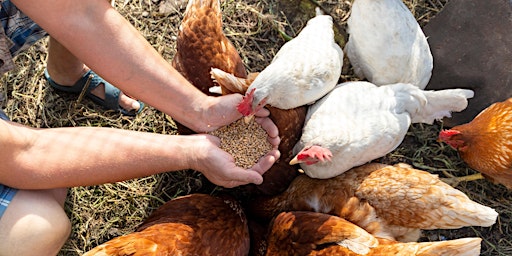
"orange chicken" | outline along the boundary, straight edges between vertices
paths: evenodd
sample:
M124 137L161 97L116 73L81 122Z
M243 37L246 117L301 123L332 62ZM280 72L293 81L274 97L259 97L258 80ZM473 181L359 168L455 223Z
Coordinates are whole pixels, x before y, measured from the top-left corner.
M321 213L296 211L294 212L283 212L276 217L271 224L271 230L269 234L268 241L267 255L310 255L313 251L321 249L325 244L331 244L345 248L349 251L364 255L372 248L378 246L378 240L363 229L339 217Z
M293 157L293 148L300 138L302 133L302 128L304 124L307 111L307 106L302 106L287 110L277 108L267 105L266 107L270 112L270 119L275 123L278 128L281 141L278 149L281 154L280 158L263 176L263 183L257 186L250 184L243 188L254 195L260 194L267 195L274 195L283 192L291 182L298 174L298 167L287 164ZM237 77L232 74L227 73L222 70L213 68L211 72L212 77L223 89L244 94L247 89L258 75L258 73L250 73L246 79Z
M481 173L471 177L460 177L454 179L465 180L470 180L474 178L481 178L485 177L492 181L503 185L512 190L512 98L502 102L498 102L491 105L478 114L471 122L456 126L448 130L441 131L438 138L443 141L458 151L461 158L473 169Z
M421 229L453 229L468 226L490 226L495 223L498 215L496 211L491 208L479 204L469 199L465 194L443 182L435 175L412 168L404 163L393 166L375 163L371 163L355 168L338 176L328 179L314 179L304 175L297 176L284 193L271 197L260 197L248 203L247 214L257 218L269 220L281 212L286 211L310 211L326 213L346 218L364 228L371 233L380 237L406 242L417 241ZM365 210L363 216L367 218L366 222L377 222L384 230L371 231L368 223L364 224L365 220L357 220L357 215L350 216L349 212L354 212L357 208ZM361 205L353 209L347 210L353 197L360 201ZM364 209L369 207L374 209Z
M383 256L392 255L401 255L405 256L418 255L480 255L481 238L467 238L448 241L415 243L417 242L403 243L381 239L377 239L357 226L341 218L327 214L310 212L283 212L277 216L273 222L271 231L269 235L267 252L267 256L288 255L377 255Z
M99 255L105 256L122 255L234 255L248 255L250 243L247 221L239 203L228 196L216 197L204 194L193 194L171 200L153 212L141 225L136 232L115 238L85 253L84 256Z

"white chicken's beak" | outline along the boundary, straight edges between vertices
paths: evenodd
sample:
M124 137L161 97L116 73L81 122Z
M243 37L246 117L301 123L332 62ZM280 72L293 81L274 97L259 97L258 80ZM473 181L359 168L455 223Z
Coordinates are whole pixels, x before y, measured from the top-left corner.
M296 155L289 163L291 165L299 164L299 161Z
M254 115L248 115L250 116L245 116L244 119L244 123L246 124L248 124L254 119Z
M305 173L304 170L299 168L297 171L302 174Z

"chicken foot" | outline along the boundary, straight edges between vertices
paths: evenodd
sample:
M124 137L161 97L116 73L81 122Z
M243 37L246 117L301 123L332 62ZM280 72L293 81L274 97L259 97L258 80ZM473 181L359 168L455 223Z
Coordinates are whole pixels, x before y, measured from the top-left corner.
M470 175L459 177L454 176L444 170L440 170L449 178L440 178L442 181L452 186L453 187L455 187L461 182L475 181L476 180L485 179L481 173L478 173Z

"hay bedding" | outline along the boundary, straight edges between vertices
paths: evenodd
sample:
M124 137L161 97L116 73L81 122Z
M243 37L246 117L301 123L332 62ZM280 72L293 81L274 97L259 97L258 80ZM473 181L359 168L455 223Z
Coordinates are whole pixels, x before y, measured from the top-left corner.
M73 226L72 234L59 255L78 255L111 238L131 232L144 218L165 201L178 196L196 192L213 193L221 189L213 185L196 172L185 170L112 184L71 189L65 207ZM0 91L6 97L0 98L1 105L14 121L34 127L91 126L106 126L154 133L175 134L175 127L171 118L149 107L140 115L135 118L123 117L97 107L88 100L77 102L75 96L56 93L44 83L43 73L46 55L46 41L42 41L16 59L17 69L3 76ZM284 42L281 31L293 37L305 23L307 17L299 12L290 11L289 6L299 6L286 0L280 2L268 0L250 1L227 1L222 3L225 31L237 48L250 71L260 71L267 65ZM424 231L421 241L430 241L475 236L482 237L482 255L512 255L512 246L510 225L512 216L512 193L501 186L491 184L487 180L468 183L462 183L456 186L474 200L497 210L500 214L497 224L488 228L471 227L454 230L444 230ZM458 157L454 150L435 141L442 126L441 122L433 125L413 125L401 146L396 150L379 160L384 163L406 162L416 167L444 176L443 171L458 176L474 173ZM166 1L144 1L127 0L116 3L116 7L150 42L166 59L171 60L174 53L175 37L186 3L175 0L168 0L167 9L159 7ZM447 0L407 0L406 3L422 26L442 8ZM319 1L333 15L338 28L343 28L348 17L351 1ZM347 80L356 80L345 63L342 79Z

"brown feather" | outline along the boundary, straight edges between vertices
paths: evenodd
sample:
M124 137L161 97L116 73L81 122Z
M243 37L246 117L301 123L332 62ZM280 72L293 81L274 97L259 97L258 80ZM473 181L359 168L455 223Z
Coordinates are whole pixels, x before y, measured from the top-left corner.
M218 68L241 77L245 78L247 74L244 64L238 52L232 43L225 35L223 31L222 16L219 0L189 0L184 16L181 23L177 38L176 49L176 53L172 61L173 67L185 77L193 85L207 95L217 95L209 92L209 88L216 85L210 77L210 72L211 68ZM184 135L196 133L181 124L177 123L178 129L178 133ZM224 94L233 93L223 89Z
M439 180L438 177L427 172L414 169L404 163L393 166L373 163L354 168L338 176L328 179L314 179L302 174L294 179L286 191L276 196L260 197L250 201L246 211L249 215L262 220L269 220L281 212L288 211L305 211L320 212L342 217L364 228L375 236L407 242L416 241L419 237L419 229L458 228L465 226L489 226L495 223L497 214L495 210L472 201L460 191Z
M113 239L87 252L84 256L95 255L234 255L248 255L250 243L247 221L240 205L228 196L218 197L202 194L193 194L174 199L166 203L152 213L135 232Z

